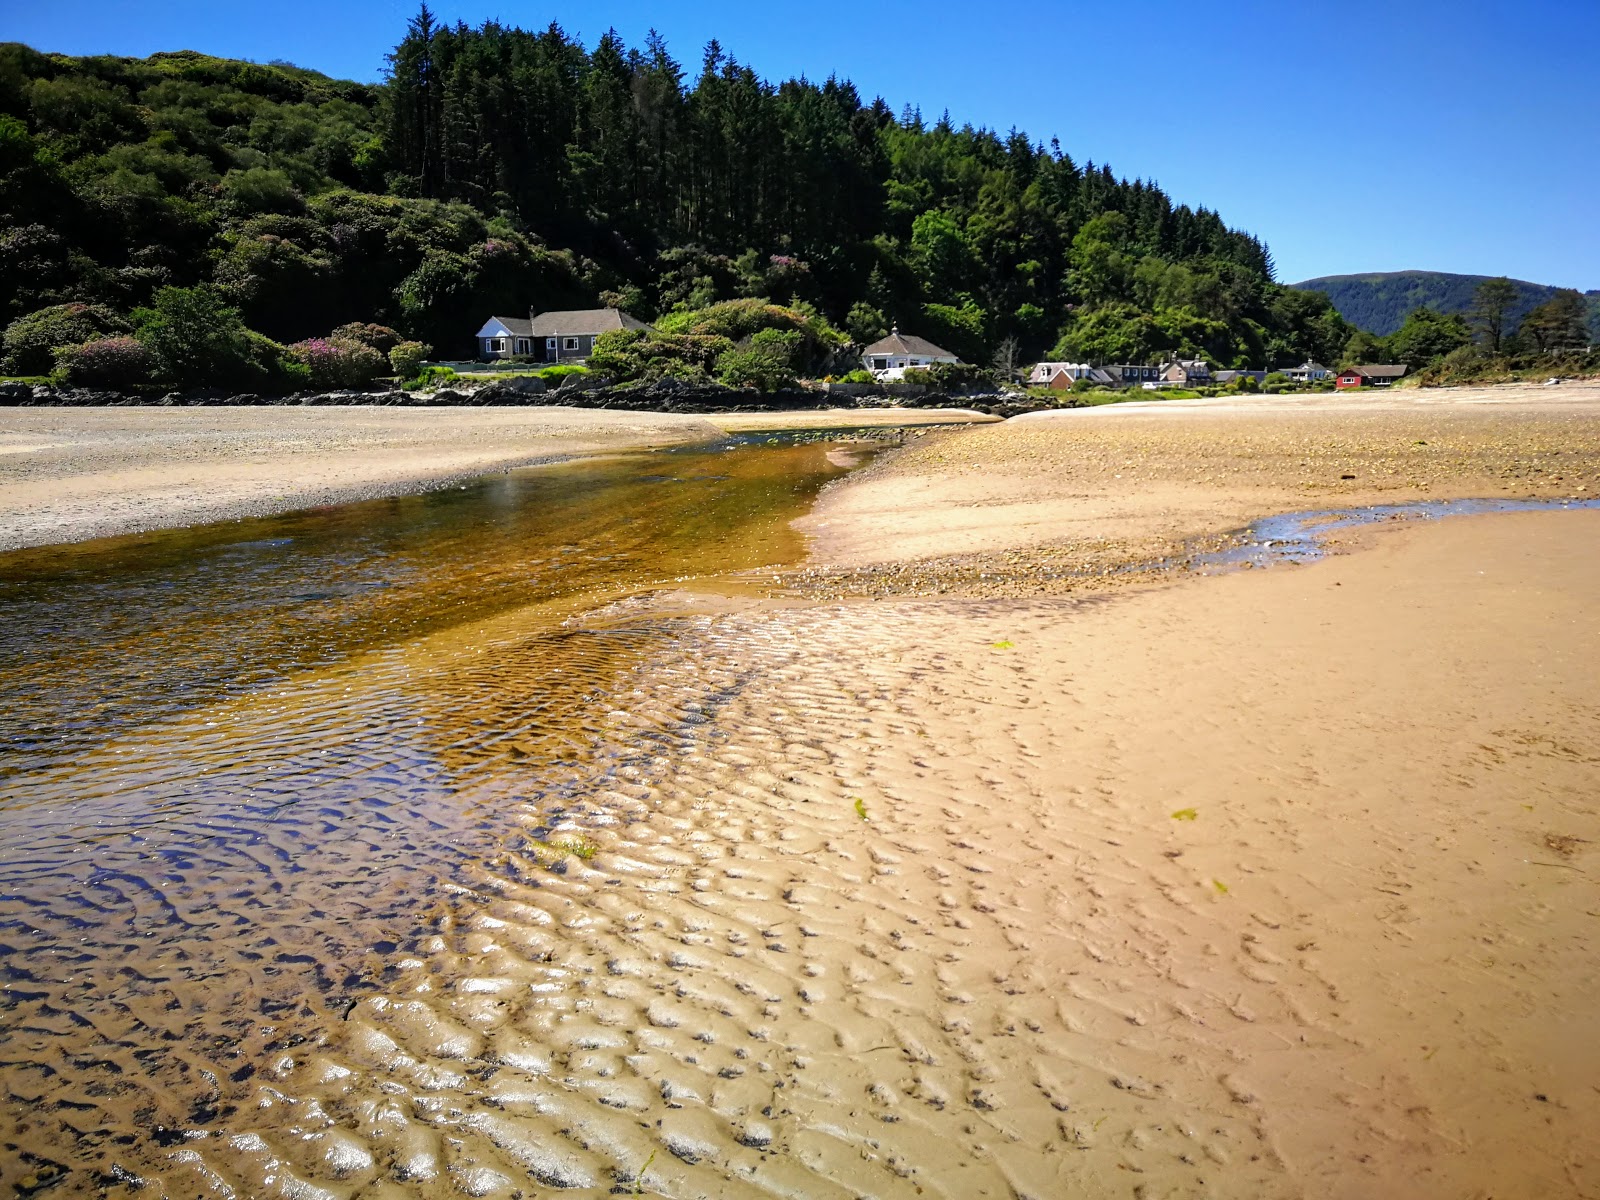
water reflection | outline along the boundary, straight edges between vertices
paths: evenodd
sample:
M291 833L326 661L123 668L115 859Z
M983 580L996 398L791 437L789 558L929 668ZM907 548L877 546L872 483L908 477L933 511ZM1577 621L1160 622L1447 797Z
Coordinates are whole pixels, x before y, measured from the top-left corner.
M115 1171L228 1119L261 1065L327 1034L405 949L429 933L464 864L494 851L517 826L506 810L558 793L599 757L624 750L601 702L620 678L684 633L681 619L562 627L561 617L655 584L794 560L801 545L787 523L839 469L823 444L732 446L649 453L508 474L449 491L0 556L0 1079L0 1142L12 1147L0 1186L70 1178L83 1195L116 1182Z

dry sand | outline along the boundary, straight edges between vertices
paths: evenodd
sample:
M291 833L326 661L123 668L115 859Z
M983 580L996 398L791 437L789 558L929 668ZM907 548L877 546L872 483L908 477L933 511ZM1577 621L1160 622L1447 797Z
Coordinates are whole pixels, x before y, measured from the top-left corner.
M1225 535L1264 515L1414 500L1468 497L1592 497L1600 494L1600 385L1569 384L1558 388L1402 389L1360 396L1324 395L1135 403L1035 414L980 429L925 434L912 447L829 489L801 527L814 538L817 590L850 593L973 591L994 595L1036 594L1054 571L1099 573L1184 552L1189 542Z

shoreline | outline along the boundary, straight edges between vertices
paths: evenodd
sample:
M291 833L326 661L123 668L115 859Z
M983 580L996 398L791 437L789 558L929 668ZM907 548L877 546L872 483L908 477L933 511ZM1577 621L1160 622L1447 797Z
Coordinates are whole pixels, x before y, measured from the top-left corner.
M811 541L801 587L818 596L956 594L1013 598L1116 584L1127 569L1221 547L1262 518L1421 501L1483 499L1590 500L1600 496L1600 385L1564 388L1444 389L1430 395L1252 397L1241 400L1157 401L1025 416L956 434L932 433L827 487L798 527Z
M601 454L713 442L744 431L909 427L993 419L967 410L819 410L790 413L692 415L555 407L450 408L185 406L180 408L0 407L0 553L433 491L487 475Z

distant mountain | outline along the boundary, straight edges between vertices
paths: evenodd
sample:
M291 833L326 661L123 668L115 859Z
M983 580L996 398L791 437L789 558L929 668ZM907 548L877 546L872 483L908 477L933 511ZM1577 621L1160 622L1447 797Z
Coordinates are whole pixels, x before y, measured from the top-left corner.
M1320 277L1289 285L1295 288L1324 292L1347 322L1383 336L1399 329L1408 313L1422 305L1443 313L1465 313L1471 310L1477 287L1489 277L1428 271L1403 271L1395 272ZM1534 307L1552 298L1559 288L1520 280L1512 280L1520 295L1511 313L1513 327ZM1588 291L1591 333L1600 338L1600 291Z

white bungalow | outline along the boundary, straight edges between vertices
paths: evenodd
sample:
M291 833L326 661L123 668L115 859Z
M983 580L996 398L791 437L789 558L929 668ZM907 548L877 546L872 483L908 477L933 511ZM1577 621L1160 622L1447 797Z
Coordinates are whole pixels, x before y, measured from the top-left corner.
M649 329L647 324L618 309L549 311L525 318L493 316L477 333L480 358L488 359L524 356L548 363L581 362L589 357L595 340L601 333L624 329Z
M960 363L957 356L920 337L901 335L896 326L888 336L867 347L863 354L864 367L880 379L892 379L900 377L907 368L924 367L937 363Z

